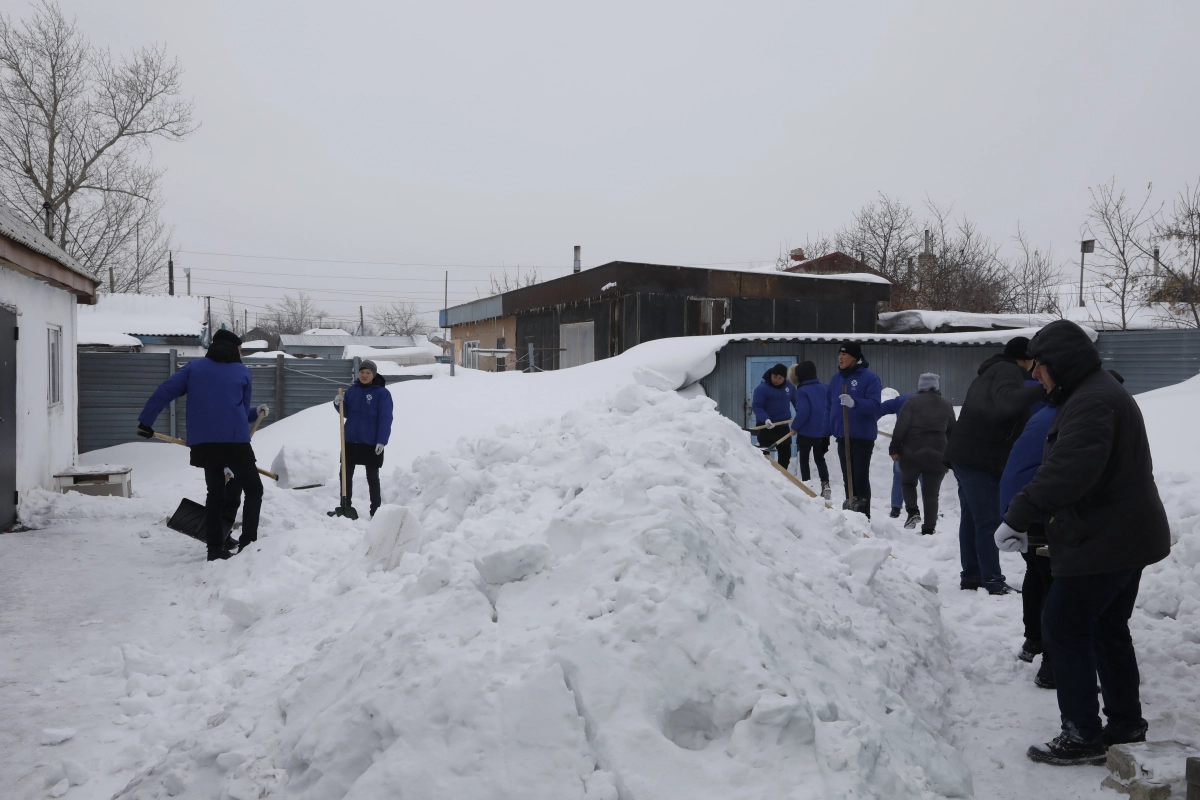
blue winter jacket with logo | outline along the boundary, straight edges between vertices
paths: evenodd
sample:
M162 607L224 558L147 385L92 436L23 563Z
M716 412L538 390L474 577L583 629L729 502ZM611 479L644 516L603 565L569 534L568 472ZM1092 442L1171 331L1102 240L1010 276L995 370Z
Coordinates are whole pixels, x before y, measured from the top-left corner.
M827 411L827 399L828 387L821 383L816 379L809 379L794 389L794 400L795 412L791 429L801 436L812 438L828 437L830 435Z
M831 434L837 438L844 438L843 407L839 399L844 384L856 402L854 408L849 408L850 438L872 440L877 439L877 422L881 401L882 386L879 377L867 368L869 363L862 358L844 379L841 369L833 375L830 381L827 400Z
M353 443L373 445L377 444L388 445L393 416L393 403L390 393L385 387L386 379L381 375L376 375L371 385L365 387L357 380L345 391L343 399L345 422L345 434L347 443Z
M768 380L764 379L754 390L752 398L752 409L755 415L756 425L762 425L769 420L773 422L785 422L792 418L792 408L794 387L785 380L782 386L777 387L771 384Z
M1029 419L1020 435L1014 443L1009 455L999 483L999 496L1001 513L1005 511L1013 497L1031 481L1042 463L1047 436L1056 414L1057 407L1047 405Z
M257 410L251 403L252 383L249 369L240 362L220 362L207 358L198 358L187 363L158 387L148 400L138 420L141 424L152 427L160 412L173 400L187 394L186 415L186 441L189 446L208 443L245 443L250 441L250 426L257 418Z

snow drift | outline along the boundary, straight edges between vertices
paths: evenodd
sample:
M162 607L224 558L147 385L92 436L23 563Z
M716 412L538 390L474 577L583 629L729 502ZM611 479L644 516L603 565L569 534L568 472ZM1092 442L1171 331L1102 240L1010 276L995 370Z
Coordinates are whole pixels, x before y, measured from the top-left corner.
M859 523L806 497L776 473L706 398L687 399L667 387L679 382L643 368L636 382L553 421L500 428L441 453L419 456L385 488L385 499L405 521L397 553L382 553L367 524L319 518L307 494L268 490L276 510L258 545L231 562L208 567L185 598L211 625L229 628L229 649L213 664L127 654L127 673L149 670L170 686L190 676L191 692L131 693L154 719L174 718L165 756L117 795L122 798L282 796L318 800L341 798L693 798L957 797L971 794L968 771L944 737L946 696L952 683L936 595L910 578L884 542L865 538Z

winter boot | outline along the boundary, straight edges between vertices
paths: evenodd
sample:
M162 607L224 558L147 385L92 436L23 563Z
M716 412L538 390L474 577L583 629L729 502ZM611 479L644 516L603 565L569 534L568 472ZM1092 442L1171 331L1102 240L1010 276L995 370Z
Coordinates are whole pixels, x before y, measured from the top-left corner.
M917 511L909 511L907 519L903 527L911 530L916 528L917 524L921 522L921 514Z
M1027 752L1028 758L1035 762L1061 766L1090 765L1104 765L1107 759L1107 749L1102 741L1082 742L1070 732L1065 731L1048 743L1031 746Z
M821 484L821 497L825 500L831 500L831 489L829 481L823 481Z
M1043 653L1043 646L1041 642L1029 639L1025 639L1021 649L1017 656L1019 660L1028 663L1032 663L1036 655Z
M1143 721L1140 725L1132 727L1118 727L1110 724L1105 726L1101 738L1102 743L1106 746L1122 744L1145 742L1148 728L1147 724Z
M1035 685L1039 688L1051 690L1056 690L1056 684L1052 667L1047 654L1043 653L1040 667L1034 681Z
M981 583L977 581L960 580L960 589L966 591L974 591L981 588Z
M232 557L231 553L227 551L221 551L217 553L209 552L207 556L207 561L226 560Z
M897 507L892 507L889 514L889 517L894 518L899 518L901 511L901 509Z
M933 525L927 523L923 524L920 531L921 535L932 535L935 533L935 529Z
M1002 596L1014 593L1014 589L1006 584L998 584L1000 585L986 587L989 595L996 596Z

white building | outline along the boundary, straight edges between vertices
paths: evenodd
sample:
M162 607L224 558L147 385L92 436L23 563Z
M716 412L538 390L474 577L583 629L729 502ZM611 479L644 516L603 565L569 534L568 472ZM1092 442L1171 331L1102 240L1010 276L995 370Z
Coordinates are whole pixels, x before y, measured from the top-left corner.
M91 351L165 353L173 349L180 356L202 356L205 351L203 343L206 312L203 298L198 296L131 294L103 294L94 306L80 309L77 345L80 350Z
M77 304L95 304L97 282L85 273L78 263L8 208L0 207L0 532L12 525L21 494L36 488L53 488L53 474L74 465L77 435L77 386L76 349Z

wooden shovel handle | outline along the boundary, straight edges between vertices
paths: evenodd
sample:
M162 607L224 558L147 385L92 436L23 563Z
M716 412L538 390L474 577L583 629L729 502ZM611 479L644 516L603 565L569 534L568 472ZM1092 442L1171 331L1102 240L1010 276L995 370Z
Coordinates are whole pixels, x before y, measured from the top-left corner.
M188 446L184 440L155 432L153 438L167 442L183 446ZM256 466L257 471L261 474L277 481L279 480L278 475L269 471Z
M786 421L774 422L772 427L776 427L790 425L794 420L794 418ZM768 429L767 425L765 424L745 429L749 431L756 431Z

